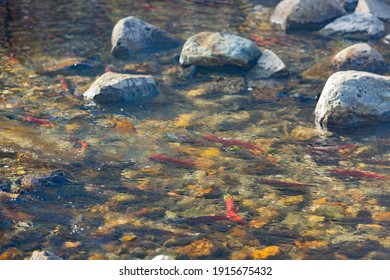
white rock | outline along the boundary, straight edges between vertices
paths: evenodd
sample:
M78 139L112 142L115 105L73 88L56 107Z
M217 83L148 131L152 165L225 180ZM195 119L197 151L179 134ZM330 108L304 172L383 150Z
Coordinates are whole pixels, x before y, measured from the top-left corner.
M152 260L173 260L175 259L170 256L166 255L159 255L155 256Z
M355 124L360 122L371 121L390 121L390 77L386 76L382 76L368 72L354 71L339 71L330 76L326 83L316 107L315 112L315 120L317 124L324 128L334 126L346 126Z

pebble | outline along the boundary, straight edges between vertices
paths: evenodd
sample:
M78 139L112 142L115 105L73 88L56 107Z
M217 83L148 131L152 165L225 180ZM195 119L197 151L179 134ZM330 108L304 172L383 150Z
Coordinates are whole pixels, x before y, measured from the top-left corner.
M56 255L55 254L48 251L36 251L38 250L34 251L30 259L31 260L62 260L64 259Z

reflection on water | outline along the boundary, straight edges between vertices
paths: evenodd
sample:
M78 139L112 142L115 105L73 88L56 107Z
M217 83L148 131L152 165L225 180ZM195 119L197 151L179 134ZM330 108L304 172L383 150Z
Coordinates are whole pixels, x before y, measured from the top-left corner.
M389 222L389 124L329 132L316 131L313 121L315 98L321 91L325 80L301 77L300 73L322 59L352 43L344 40L324 41L312 34L283 34L269 27L267 16L278 1L161 1L24 1L0 3L0 182L1 188L0 259L27 259L34 250L49 250L66 259L142 259L165 253L180 259L388 259L390 255ZM192 78L186 78L178 64L180 48L154 53L142 53L126 61L114 59L109 55L111 30L116 21L128 15L133 15L163 28L183 40L201 31L226 31L250 38L268 38L268 46L286 62L291 72L291 78L263 81L259 84L247 84L244 73L201 70ZM161 94L154 99L130 105L118 104L90 106L79 97L108 66L118 72L152 74L160 84ZM61 170L67 180L59 182L48 175L54 170ZM382 42L371 42L387 59L390 54ZM69 68L76 60L79 67Z

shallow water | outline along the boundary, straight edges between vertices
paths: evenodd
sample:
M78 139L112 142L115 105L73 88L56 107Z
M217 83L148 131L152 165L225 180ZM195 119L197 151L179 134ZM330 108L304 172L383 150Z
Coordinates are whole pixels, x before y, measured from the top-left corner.
M0 179L3 190L1 194L0 259L29 259L33 250L49 250L66 259L148 259L163 253L182 259L390 259L389 225L390 221L389 180L385 178L369 178L371 173L389 176L390 127L387 123L339 131L325 132L316 130L313 119L316 98L327 79L304 76L302 72L328 56L353 43L343 39L323 40L314 33L284 34L268 25L267 16L278 1L174 1L30 1L26 0L0 4ZM245 81L245 73L200 70L193 79L182 78L178 58L181 48L151 53L142 53L128 60L117 60L110 56L110 34L116 20L129 15L137 16L174 34L184 42L188 37L204 30L229 32L248 38L252 35L279 39L279 43L268 45L288 66L291 73L288 79L274 79L252 84ZM160 85L161 93L155 99L130 105L91 106L78 97L107 67L124 72L153 74ZM67 183L40 187L20 192L22 177L37 173L47 174L56 169L62 170L68 179ZM239 145L224 145L205 139L207 132L230 139L236 139L266 148L265 152L257 152ZM192 165L159 163L148 158L153 154L162 154L189 161ZM225 199L229 194L234 200L240 220L218 218L226 213ZM90 68L64 70L60 66L75 60L88 60ZM370 43L389 61L390 53L387 45L379 41ZM363 175L337 174L339 168L370 172ZM27 120L26 115L46 120L41 124Z

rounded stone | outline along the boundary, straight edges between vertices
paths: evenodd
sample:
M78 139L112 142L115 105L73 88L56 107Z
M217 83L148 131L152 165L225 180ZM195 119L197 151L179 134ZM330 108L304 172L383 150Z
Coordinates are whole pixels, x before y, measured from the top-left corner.
M334 70L339 71L352 70L365 71L380 74L385 73L388 69L388 65L382 55L376 50L366 43L357 43L346 48L341 51L334 56L331 61L331 64Z
M136 52L146 49L161 49L175 47L179 45L179 41L172 35L156 26L143 21L138 18L133 16L129 16L118 21L113 29L111 38L112 48L111 53L115 56L121 57L130 55Z
M363 122L372 121L376 122L381 121L390 121L390 77L377 75L372 73L359 71L340 71L331 75L327 81L316 106L315 113L315 118L316 124L323 128L332 127L348 126Z
M318 32L323 36L330 37L337 36L341 36L346 38L357 39L364 39L366 40L380 38L385 32L385 27L383 23L379 19L374 16L370 14L358 14L355 13L343 16L328 24Z
M346 12L338 0L283 0L276 6L274 11L270 18L271 23L286 31L297 30L317 30L334 19L346 14Z
M142 98L155 96L159 93L159 89L153 77L149 75L138 75L122 74L111 72L107 72L97 79L83 95L85 100L92 100L105 103L114 102L132 102L138 99Z
M183 66L195 65L209 67L220 67L233 66L245 68L250 68L256 63L260 56L261 52L255 43L248 39L238 36L226 33L212 32L201 32L189 38L184 45L180 57L180 64Z

